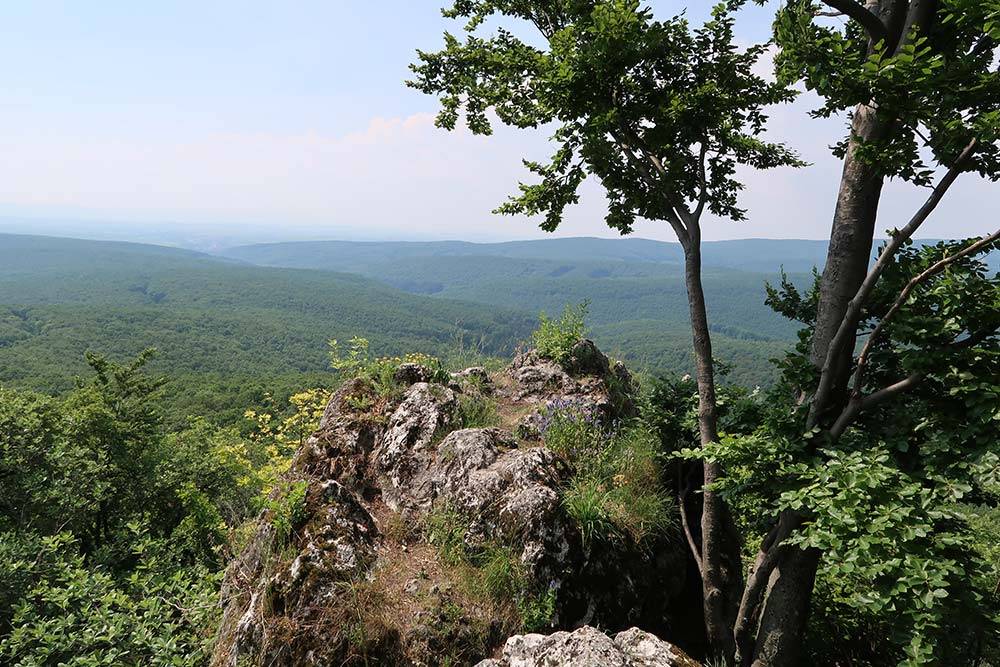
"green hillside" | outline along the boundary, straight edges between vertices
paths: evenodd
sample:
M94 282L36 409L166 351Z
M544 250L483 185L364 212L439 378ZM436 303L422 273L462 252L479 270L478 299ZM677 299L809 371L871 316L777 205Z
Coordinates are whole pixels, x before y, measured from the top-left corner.
M444 355L459 336L490 353L507 354L532 329L534 317L516 311L411 295L358 276L315 271L265 268L239 264L185 251L146 245L0 235L0 383L58 392L71 387L74 375L85 373L84 353L89 350L126 358L149 346L160 352L151 369L173 379L169 388L173 406L196 413L243 410L271 390L279 393L329 379L325 343L331 338L369 337L377 354L394 354L417 350Z
M59 393L73 386L73 377L85 373L84 352L109 353L123 360L150 346L160 350L151 370L169 376L168 394L173 415L204 414L229 422L246 407L260 404L268 393L281 397L303 386L330 383L325 341L361 335L370 339L375 354L394 354L418 350L447 357L459 342L486 353L505 355L527 337L540 310L555 314L568 304L589 300L592 337L604 348L644 370L656 373L683 373L692 371L685 291L674 245L642 240L565 239L498 244L442 243L296 243L236 248L221 257L153 245L0 234L0 383ZM728 266L722 243L705 273L717 357L732 368L729 380L747 385L767 384L775 373L769 361L794 341L795 327L764 306L764 282L775 274ZM765 257L783 243L747 241ZM806 265L808 252L789 253L795 266Z
M678 245L641 239L572 238L489 244L454 242L414 243L380 243L324 242L272 244L236 247L223 253L225 257L269 266L294 266L359 273L405 291L526 310L556 312L568 303L590 302L590 322L597 342L638 366L656 371L691 371L688 309L680 250ZM730 380L751 385L769 383L774 371L769 361L795 341L796 326L770 310L764 303L766 281L775 279L782 264L798 282L806 282L811 268L821 261L826 246L823 242L750 240L706 243L704 279L717 357L734 367Z

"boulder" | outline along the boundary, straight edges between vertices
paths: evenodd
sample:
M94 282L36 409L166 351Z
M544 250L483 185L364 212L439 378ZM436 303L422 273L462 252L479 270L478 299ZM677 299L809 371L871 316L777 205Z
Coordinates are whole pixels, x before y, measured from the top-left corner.
M412 362L404 362L398 366L393 375L393 379L402 386L409 386L418 383L428 383L432 381L434 377L434 373L431 369L424 365Z
M573 348L566 361L561 364L542 356L534 350L517 354L504 373L504 387L500 394L511 402L535 406L540 410L554 402L571 402L599 414L605 421L612 422L633 416L636 408L633 397L635 387L633 379L623 364L610 361L590 340L581 340Z
M379 437L372 455L372 472L381 490L383 502L391 509L400 512L404 507L407 492L413 480L429 467L436 456L435 434L452 423L456 401L455 393L450 388L419 381L408 389L402 401L389 418L384 431Z
M531 634L515 636L508 639L499 658L481 661L476 667L700 667L700 663L694 660L678 648L644 631L634 628L619 633L613 638L590 626L584 626L572 632L557 632L550 635Z

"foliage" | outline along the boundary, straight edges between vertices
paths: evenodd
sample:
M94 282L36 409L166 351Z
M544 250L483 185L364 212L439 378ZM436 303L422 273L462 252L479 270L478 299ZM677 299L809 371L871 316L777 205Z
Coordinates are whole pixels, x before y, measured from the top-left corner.
M558 363L566 361L574 345L585 336L585 319L589 306L588 301L575 305L566 305L560 318L556 320L549 319L544 312L540 314L539 326L532 334L532 342L534 346L541 355Z
M219 571L232 534L262 507L262 493L269 485L270 450L242 437L235 427L220 428L198 418L179 430L168 432L159 414L162 382L144 372L152 353L146 353L124 366L92 354L88 358L94 374L66 396L58 399L0 388L0 579L0 662L7 664L204 664L216 620Z
M80 551L79 542L67 532L45 537L30 533L0 533L0 567L5 583L15 581L17 599L9 619L11 631L0 638L0 663L16 665L54 664L80 666L131 664L200 666L207 662L218 614L217 589L221 577L202 567L177 568L164 544L138 528L132 545L135 561L128 576L116 576L114 570L89 561Z
M1000 173L1000 77L994 66L998 7L995 1L948 0L935 10L939 18L921 30L915 27L907 34L897 34L903 29L890 26L884 35L870 41L870 36L857 22L823 23L816 21L816 3L811 0L796 0L784 4L775 20L775 37L780 49L775 62L779 78L788 82L801 80L821 97L822 105L813 115L826 118L864 104L874 109L879 120L892 122L894 131L867 141L861 148L860 156L886 174L924 185L929 183L936 165L925 163L928 152L939 165L951 165L974 136L980 142L971 169L996 180ZM846 138L835 146L835 155L844 156L849 142Z
M586 547L597 541L620 542L645 546L649 539L667 532L675 523L673 499L662 484L661 453L660 441L654 433L639 424L616 429L605 428L593 407L563 401L549 405L536 426L544 439L546 447L564 457L573 467L573 474L563 493L563 505L580 529Z
M275 530L275 545L285 545L291 537L294 531L306 517L306 498L309 484L303 480L281 483L264 505L269 512L270 521Z
M784 146L761 140L765 120L764 107L791 99L793 92L754 74L753 67L766 48L764 43L737 50L733 42L733 12L743 3L735 1L717 5L706 25L692 30L683 15L659 22L636 0L617 2L559 2L556 9L545 3L486 0L458 0L445 13L449 18L466 19L464 41L445 33L445 48L437 53L420 52L411 86L440 98L439 126L454 130L461 115L473 134L491 133L490 111L506 125L523 128L557 123L552 139L558 145L548 164L526 161L526 167L541 179L539 183L520 186L520 193L498 209L500 213L544 214L543 228L550 231L557 227L567 206L578 201L577 189L588 174L597 175L608 194L607 226L625 233L630 232L637 217L655 220L676 220L676 209L704 205L715 215L741 220L745 213L736 200L742 186L734 177L738 165L760 168L801 164ZM500 27L492 37L479 34L492 16L524 20L538 29L540 39L529 43Z
M427 542L435 546L443 561L451 566L462 566L466 568L465 583L472 593L483 595L500 604L513 604L520 621L520 630L529 632L542 630L550 626L555 614L555 591L549 590L539 591L534 583L530 580L515 548L511 545L503 545L490 541L473 544L466 540L470 522L462 514L447 506L437 506L423 518L423 527Z
M381 398L388 398L396 395L400 388L399 383L396 378L396 372L402 364L418 364L430 370L430 381L446 384L451 378L439 359L420 353L409 353L401 357L372 357L369 351L369 340L356 336L350 339L346 354L342 353L340 344L334 339L329 341L329 353L331 366L345 378L361 378L373 387L377 396Z
M728 473L716 486L736 509L758 508L758 516L789 509L806 518L805 526L785 542L787 548L811 548L822 554L819 570L822 615L830 626L875 633L865 646L887 632L893 644L878 650L901 664L968 663L981 641L996 631L996 593L991 591L984 555L994 548L975 537L969 525L996 505L995 485L1000 419L1000 319L1000 276L990 276L981 259L967 256L915 286L902 303L897 296L912 278L968 243L943 243L902 249L884 275L859 328L873 339L862 371L856 359L850 400L857 401L916 373L921 382L888 400L868 405L838 438L818 428L803 434L804 409L790 388L815 382L815 372L808 358L808 333L797 351L782 361L786 383L769 393L765 418L705 449L686 452L722 463ZM775 292L783 304L809 303L815 296L785 293ZM809 312L789 306L790 312Z
M246 411L245 416L252 428L245 437L253 449L253 462L264 494L268 494L287 470L294 452L304 444L306 438L317 429L329 399L328 392L321 389L312 389L294 393L288 400L292 412L283 419L269 412Z
M456 419L458 428L482 428L499 426L501 419L497 405L495 401L478 393L464 393L459 396L456 412Z

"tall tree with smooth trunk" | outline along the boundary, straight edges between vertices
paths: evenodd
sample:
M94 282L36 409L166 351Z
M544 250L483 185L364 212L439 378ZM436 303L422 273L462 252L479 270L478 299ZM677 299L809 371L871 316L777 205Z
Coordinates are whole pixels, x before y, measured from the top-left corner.
M497 210L506 214L544 214L543 230L553 231L561 222L565 208L577 201L579 186L588 174L600 180L608 197L607 225L627 235L639 218L668 224L683 247L699 398L698 423L703 445L718 439L715 377L707 306L701 280L701 242L704 213L734 220L745 218L736 198L743 186L735 175L739 165L762 169L802 164L788 148L763 139L767 107L793 98L786 86L764 80L752 71L767 45L738 48L733 33L733 14L744 2L719 4L706 24L693 29L681 15L660 22L636 0L589 1L459 0L444 14L467 21L464 40L446 33L443 51L421 54L412 85L425 92L440 95L442 107L437 124L453 130L462 118L470 131L489 135L492 117L517 128L551 127L556 150L549 163L525 162L540 182L520 186L520 193ZM705 621L709 642L720 656L732 654L732 631L742 579L739 538L728 510L711 486L722 472L716 463L705 462L700 545L694 545L703 579ZM536 34L530 43L501 27L488 37L479 36L485 21L497 17L520 20Z

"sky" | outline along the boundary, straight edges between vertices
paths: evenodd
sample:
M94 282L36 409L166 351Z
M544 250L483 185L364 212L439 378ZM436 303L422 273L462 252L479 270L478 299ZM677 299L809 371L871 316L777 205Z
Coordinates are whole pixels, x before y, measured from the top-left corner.
M460 28L440 15L441 0L272 0L176 0L158 3L35 0L0 5L5 37L0 43L0 193L0 231L44 231L85 223L88 229L136 237L165 225L196 234L230 232L267 240L294 238L499 240L543 237L536 220L493 216L490 212L526 177L520 159L546 157L551 151L546 132L499 130L491 137L475 137L464 131L449 133L434 128L435 100L403 85L416 50L439 48L443 30ZM705 238L824 238L829 230L840 167L827 148L844 134L844 119L812 120L806 113L817 101L805 94L795 104L772 111L772 136L787 142L813 165L807 168L745 173L748 221L706 220ZM966 174L920 233L925 237L963 237L983 232L1000 216L1000 201L990 184ZM616 236L603 224L604 202L599 183L590 180L557 235ZM926 191L895 182L885 190L879 228L901 226L926 197ZM767 39L773 6L742 10L736 33L744 43ZM650 3L659 18L685 10L692 20L703 19L711 3L662 0ZM673 240L664 223L644 222L635 231L640 237Z

